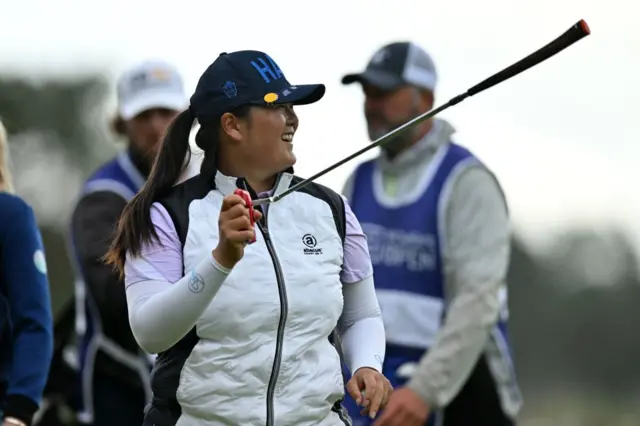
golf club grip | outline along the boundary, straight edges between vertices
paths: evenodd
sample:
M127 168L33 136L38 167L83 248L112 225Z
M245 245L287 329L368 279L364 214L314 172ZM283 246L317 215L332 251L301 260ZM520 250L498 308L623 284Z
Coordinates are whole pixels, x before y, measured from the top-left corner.
M584 37L590 34L590 30L585 20L581 20L564 33L557 38L535 52L488 78L478 84L467 90L466 95L472 96L506 80L542 62L568 47Z

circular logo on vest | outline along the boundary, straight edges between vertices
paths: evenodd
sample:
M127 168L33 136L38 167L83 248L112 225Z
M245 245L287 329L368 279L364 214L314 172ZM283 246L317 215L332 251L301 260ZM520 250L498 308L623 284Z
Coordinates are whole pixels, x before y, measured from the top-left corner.
M37 270L43 274L47 274L47 270L46 259L43 250L39 249L34 252L33 258L34 264Z
M313 235L309 234L305 234L302 238L303 244L306 246L310 248L314 248L317 244L317 240L316 239Z
M194 271L191 271L189 279L188 286L191 292L195 293L199 293L203 291L204 287L204 281L202 277Z

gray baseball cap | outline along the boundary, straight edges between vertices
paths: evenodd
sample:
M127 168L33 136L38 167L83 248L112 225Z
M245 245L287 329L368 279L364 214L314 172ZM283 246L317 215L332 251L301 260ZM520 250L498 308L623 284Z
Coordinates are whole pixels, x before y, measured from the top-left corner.
M429 90L434 92L437 81L437 74L434 62L429 54L419 46L411 42L396 42L387 45L378 50L372 57L364 71L360 73L347 74L342 79L342 84L365 83L383 90L393 90L403 85L410 85Z

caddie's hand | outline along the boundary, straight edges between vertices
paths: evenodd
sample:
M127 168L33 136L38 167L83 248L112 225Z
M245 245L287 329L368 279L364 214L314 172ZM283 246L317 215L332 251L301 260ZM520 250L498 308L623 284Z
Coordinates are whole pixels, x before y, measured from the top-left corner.
M393 389L389 381L380 372L368 367L362 367L355 372L347 384L346 389L359 406L364 407L361 413L364 415L368 415L371 419L375 418L378 412L385 407Z
M374 426L422 426L427 422L431 410L430 406L421 399L414 391L407 387L403 387L395 390L389 401L388 405L380 417L374 424Z
M223 200L218 222L219 232L219 241L217 246L213 251L213 257L221 266L231 269L243 257L246 242L254 238L255 234L255 230L251 225L249 211L246 207L245 201L238 195L231 194L226 196ZM254 210L254 220L257 222L262 216L258 210Z

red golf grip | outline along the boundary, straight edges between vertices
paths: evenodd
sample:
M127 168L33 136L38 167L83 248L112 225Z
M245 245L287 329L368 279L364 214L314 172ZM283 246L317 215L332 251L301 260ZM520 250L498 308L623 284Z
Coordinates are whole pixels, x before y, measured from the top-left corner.
M255 224L254 215L254 209L251 198L250 194L246 191L241 189L235 189L234 194L239 196L245 201L247 209L249 210L251 228L254 229ZM252 240L247 241L247 244L251 244L256 241L255 234Z

